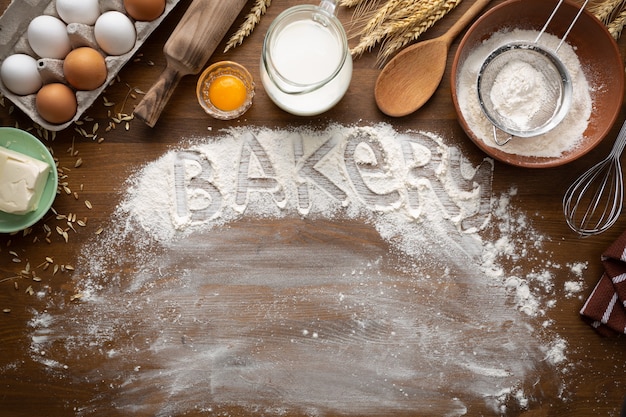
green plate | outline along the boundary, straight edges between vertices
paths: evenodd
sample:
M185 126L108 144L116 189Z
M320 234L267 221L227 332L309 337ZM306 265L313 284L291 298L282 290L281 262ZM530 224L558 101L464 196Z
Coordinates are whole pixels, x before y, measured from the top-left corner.
M0 233L13 233L27 228L31 226L41 219L49 210L57 194L58 178L55 162L51 154L43 143L37 138L25 131L19 129L8 127L0 127L0 146L16 151L48 163L51 167L50 173L38 206L37 210L21 215L11 214L0 211Z

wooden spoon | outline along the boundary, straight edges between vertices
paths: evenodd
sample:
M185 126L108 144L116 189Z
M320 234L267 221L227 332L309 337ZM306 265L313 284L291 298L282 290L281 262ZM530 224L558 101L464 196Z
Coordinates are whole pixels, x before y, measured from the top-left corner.
M398 117L407 115L417 110L431 98L441 81L445 71L448 52L452 42L456 37L479 13L491 0L477 0L446 33L437 38L417 43L405 49L399 53L387 63L378 77L375 86L375 99L380 110L389 116Z

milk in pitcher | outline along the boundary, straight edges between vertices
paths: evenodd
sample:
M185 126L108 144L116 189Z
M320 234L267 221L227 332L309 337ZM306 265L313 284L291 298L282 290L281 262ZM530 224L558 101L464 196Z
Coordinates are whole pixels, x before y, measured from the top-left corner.
M268 32L261 61L261 80L270 98L282 109L296 115L310 116L319 114L333 107L345 94L351 81L352 69L352 62L347 45L345 33L335 16L315 6L295 6L278 17Z

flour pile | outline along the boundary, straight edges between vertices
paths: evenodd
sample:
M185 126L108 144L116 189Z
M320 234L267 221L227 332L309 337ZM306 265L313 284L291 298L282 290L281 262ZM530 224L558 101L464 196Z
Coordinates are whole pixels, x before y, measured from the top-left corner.
M566 365L566 345L542 318L555 303L550 297L555 266L542 248L543 237L535 231L526 216L510 207L515 189L496 197L492 191L493 164L488 158L475 167L436 135L419 132L399 133L387 124L366 127L330 126L326 131L251 129L236 129L212 138L196 138L143 167L128 183L129 187L107 231L84 249L77 271L80 304L53 298L45 313L36 313L31 323L33 357L64 380L79 381L86 387L105 382L111 390L78 408L81 415L96 415L101 401L128 415L181 415L196 410L226 416L233 410L275 415L284 413L365 415L407 410L425 416L500 415L529 408L536 397L561 395L564 389L559 377ZM483 407L469 406L478 397Z
M459 107L471 131L486 145L510 154L541 157L557 157L580 146L589 123L593 105L592 95L593 89L573 47L565 41L559 49L560 38L548 33L541 34L539 45L551 52L558 49L558 57L570 75L572 87L571 106L564 119L554 128L544 134L527 138L514 138L504 146L497 145L494 140L493 125L483 113L478 97L477 80L480 69L487 58L493 51L505 45L516 42L534 44L539 32L532 30L513 29L496 32L488 39L478 45L461 65L457 86ZM490 94L504 118L515 121L519 130L527 130L531 119L544 104L546 99L546 82L540 72L535 69L515 67L521 62L513 60L502 71L503 79L495 83ZM500 131L497 138L502 141L509 135Z

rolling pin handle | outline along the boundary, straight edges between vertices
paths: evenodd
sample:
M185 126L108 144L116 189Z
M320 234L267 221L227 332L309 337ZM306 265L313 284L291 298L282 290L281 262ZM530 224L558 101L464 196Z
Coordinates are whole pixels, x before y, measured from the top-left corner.
M134 109L134 116L143 121L150 127L154 127L166 105L183 75L177 70L168 64L155 84L150 88L141 101Z

